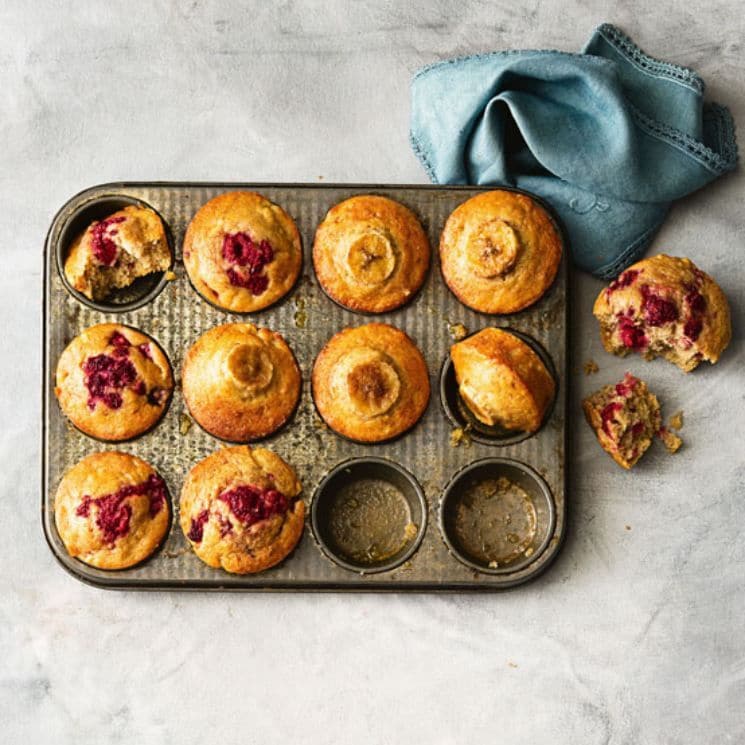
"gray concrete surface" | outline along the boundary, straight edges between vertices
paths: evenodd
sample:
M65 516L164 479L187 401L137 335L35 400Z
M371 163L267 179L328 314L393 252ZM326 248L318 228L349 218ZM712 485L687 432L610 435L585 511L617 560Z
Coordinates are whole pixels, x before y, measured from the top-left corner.
M463 742L633 744L742 743L745 739L745 581L743 413L744 214L741 172L676 205L653 249L692 257L720 280L733 305L735 337L720 365L685 376L665 364L615 360L603 353L589 310L600 283L584 275L574 277L570 533L558 562L542 579L515 592L488 596L211 595L107 593L81 585L57 567L44 541L39 520L40 298L41 248L47 225L59 204L86 185L118 179L183 179L386 182L425 182L407 141L410 75L420 66L439 58L511 46L578 49L598 22L615 21L652 54L696 68L707 80L709 96L731 106L737 121L745 121L744 21L739 2L606 2L599 0L513 2L255 2L30 2L7 0L0 5L0 228L3 256L0 410L2 507L0 525L0 741L11 743L317 742L322 743ZM626 368L644 374L668 411L685 410L685 450L671 458L657 446L633 473L622 472L600 450L579 413L578 399L592 388L619 377ZM593 356L601 372L586 379L580 365Z

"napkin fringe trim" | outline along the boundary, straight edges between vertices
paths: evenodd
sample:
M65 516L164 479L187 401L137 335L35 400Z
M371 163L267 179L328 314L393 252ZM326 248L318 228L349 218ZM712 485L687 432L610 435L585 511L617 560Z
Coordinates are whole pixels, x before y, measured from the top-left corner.
M718 104L708 104L704 110L704 115L714 121L719 141L719 152L681 131L650 118L627 101L627 105L640 129L647 134L663 141L687 154L716 175L734 170L737 160L737 149L734 128L734 122L728 109Z
M434 184L439 184L434 168L431 164L423 147L415 136L414 132L410 130L409 135L410 144L416 156L422 165L430 180Z
M634 65L643 71L651 74L664 77L691 87L700 94L704 92L705 84L702 78L692 69L661 60L646 53L629 37L617 27L611 24L606 23L599 26L596 30L607 42L613 46Z
M435 61L419 69L412 78L412 83L432 70L465 62L471 62L494 58L529 54L558 56L574 58L581 57L589 62L602 66L612 64L610 60L596 56L574 53L553 49L509 49L461 56Z

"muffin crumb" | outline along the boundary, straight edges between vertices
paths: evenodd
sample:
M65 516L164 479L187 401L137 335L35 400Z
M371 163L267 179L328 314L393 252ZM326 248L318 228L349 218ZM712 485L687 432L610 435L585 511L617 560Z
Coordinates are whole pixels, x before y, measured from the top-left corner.
M171 270L169 270L165 272L164 277L168 282L173 281L177 279L177 276L175 272Z
M193 424L192 420L186 413L182 413L180 419L180 423L179 430L181 435L184 436L189 432Z
M658 434L669 454L674 454L679 450L683 443L682 439L680 437L663 426L660 429Z
M462 444L467 447L471 445L471 439L466 428L459 427L452 430L450 434L450 443L451 447L457 447Z
M583 370L585 375L588 376L596 373L599 371L599 367L593 359L588 359L590 360L585 361L583 365Z
M448 328L451 337L455 342L460 341L464 339L468 336L468 329L464 324L460 323L453 323L448 320L447 322Z
M682 429L684 422L684 413L682 410L677 412L670 417L668 421L668 427L677 431L678 430Z

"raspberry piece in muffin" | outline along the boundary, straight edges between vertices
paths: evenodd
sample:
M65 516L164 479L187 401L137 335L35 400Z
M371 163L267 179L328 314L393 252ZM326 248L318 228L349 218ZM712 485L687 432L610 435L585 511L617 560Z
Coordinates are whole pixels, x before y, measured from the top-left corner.
M660 434L662 420L659 401L644 382L627 373L622 381L614 385L607 385L584 400L582 404L587 421L594 430L601 445L619 465L627 469L631 468L641 457L651 444L654 436Z
M726 298L714 280L695 266L689 259L659 255L641 261L629 268L600 293L594 305L593 312L600 322L602 342L607 352L621 356L637 351L648 360L660 356L674 363L686 372L693 370L703 359L715 364L731 339L730 311Z
M180 522L183 532L199 558L211 567L221 567L229 572L243 574L260 572L282 561L296 546L303 532L305 508L300 498L301 486L293 469L277 455L265 449L237 446L219 450L195 465L186 478L180 499Z
M129 206L99 221L95 221L73 242L64 264L64 273L71 286L91 300L104 300L115 290L128 287L137 279L155 272L167 271L171 264L171 254L162 221L154 211L146 207Z
M261 195L253 192L236 191L219 195L209 201L199 209L190 222L184 238L183 257L185 268L195 289L210 302L225 310L238 313L253 313L270 306L288 293L296 282L302 268L302 244L300 234L292 217L280 207Z
M65 474L56 493L54 505L57 530L69 554L92 566L104 569L122 569L138 563L148 557L162 541L168 528L170 510L165 482L148 463L134 456L118 452L102 452L89 455L74 466Z
M154 340L137 330L118 324L99 324L84 331L71 342L63 352L57 366L55 392L63 412L83 433L108 441L118 441L133 438L154 426L164 413L173 388L173 378L170 365L164 353Z

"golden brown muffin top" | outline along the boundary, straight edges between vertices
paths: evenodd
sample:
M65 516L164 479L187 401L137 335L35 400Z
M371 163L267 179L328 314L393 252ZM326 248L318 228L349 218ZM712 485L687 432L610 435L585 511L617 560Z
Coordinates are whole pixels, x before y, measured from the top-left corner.
M166 484L149 464L134 456L119 452L100 452L85 457L65 474L56 492L54 503L56 528L69 554L92 566L104 569L122 569L138 563L150 555L161 542L168 528L170 512Z
M509 430L535 432L541 425L547 409L553 399L555 391L555 382L540 358L528 344L509 332L494 328L486 328L451 347L451 354L461 397L477 419L490 426L498 425Z
M441 267L446 284L465 305L483 313L513 313L535 303L552 284L558 270L562 253L562 241L558 230L546 210L527 195L504 190L495 190L476 195L457 207L448 218L440 240Z
M137 330L120 324L106 323L90 327L74 338L61 355L57 366L55 391L62 411L84 433L103 440L116 441L130 439L150 429L164 414L173 389L173 378L169 362L161 348L152 338Z
M387 324L373 323L361 327L344 329L329 340L316 359L312 375L314 401L321 416L332 429L350 439L366 442L377 442L393 438L412 427L424 413L429 399L430 387L426 362L412 340L403 332Z
M372 313L381 313L395 309L409 301L425 281L430 259L430 248L426 234L415 214L405 206L389 198L373 195L360 195L345 200L331 208L316 230L313 253L315 271L322 288L336 301L351 310Z
M184 397L190 411L199 424L210 433L225 440L243 442L267 436L283 425L295 409L300 394L301 374L292 351L279 333L245 323L223 324L206 332L189 348L184 361L182 383Z
M190 280L199 293L209 301L223 309L240 313L256 312L270 306L290 291L298 277L302 264L302 248L300 234L294 221L282 208L261 195L253 192L234 191L217 196L201 207L191 220L184 239L183 259Z
M262 571L282 561L293 549L302 535L305 510L303 501L298 498L302 487L293 469L279 456L267 449L236 446L219 450L198 463L190 471L183 485L180 502L180 522L182 530L200 559L211 567L221 567L230 572L244 574Z

